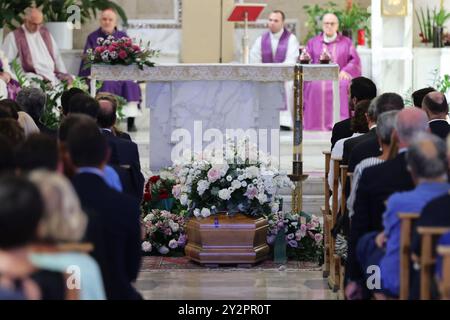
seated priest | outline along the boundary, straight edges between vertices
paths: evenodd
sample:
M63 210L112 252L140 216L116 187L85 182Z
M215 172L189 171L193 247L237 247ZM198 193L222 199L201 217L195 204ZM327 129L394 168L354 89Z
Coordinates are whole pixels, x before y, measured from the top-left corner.
M17 94L20 90L20 86L14 77L13 73L12 73L9 65L8 60L2 51L0 51L0 99L12 99L14 100Z
M33 7L25 10L24 24L6 36L3 46L3 51L10 62L19 57L20 63L28 78L38 78L50 81L54 85L58 83L62 80L66 80L69 84L73 82L73 77L67 73L66 68L54 39L48 30L42 26L44 20L42 12L38 9Z
M134 122L135 117L139 115L139 111L138 106L141 101L141 90L138 84L133 81L103 81L103 84L99 91L104 92L108 92L118 96L120 96L127 100L128 104L123 108L123 112L128 119L128 131L137 131ZM104 39L111 35L118 39L124 37L128 37L125 32L117 30L117 13L112 9L108 8L101 12L100 21L100 28L90 34L87 39L84 51L86 53L88 49L94 49L98 46L97 41L100 37ZM84 63L82 61L80 68L79 75L87 78L90 74L90 69L84 67Z

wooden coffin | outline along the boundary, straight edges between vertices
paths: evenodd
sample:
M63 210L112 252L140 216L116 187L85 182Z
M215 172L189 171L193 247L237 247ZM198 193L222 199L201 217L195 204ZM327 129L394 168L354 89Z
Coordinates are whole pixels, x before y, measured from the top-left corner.
M185 248L185 253L188 258L202 264L254 264L267 259L270 250L266 240L268 225L266 218L254 218L239 214L229 216L225 214L218 214L207 218L191 218L188 223L186 229L188 242Z

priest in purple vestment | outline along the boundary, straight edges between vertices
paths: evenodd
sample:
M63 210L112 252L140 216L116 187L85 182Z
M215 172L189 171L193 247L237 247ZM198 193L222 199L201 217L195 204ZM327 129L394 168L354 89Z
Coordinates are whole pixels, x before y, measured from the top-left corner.
M339 21L335 14L329 13L324 15L322 22L323 24L323 33L309 40L306 49L310 55L313 63L320 63L320 56L326 49L331 56L331 62L339 65L340 69L339 77L340 101L340 115L341 119L345 119L349 117L348 99L348 90L351 79L361 76L361 62L351 39L338 33ZM331 81L313 81L309 82L305 82L304 91L304 130L317 130L322 131L331 130L333 125L333 94Z
M141 101L141 90L138 84L133 81L104 81L102 86L98 92L108 92L122 97L127 100L128 104L124 108L123 112L128 119L128 131L136 131L134 120L140 113L138 109L138 106ZM84 50L84 54L89 49L94 49L98 46L97 41L98 38L102 38L106 39L109 35L111 35L118 39L122 37L128 37L125 32L117 30L117 15L113 9L106 9L101 12L100 23L100 28L89 35ZM85 69L82 61L80 68L79 75L85 77L90 76L90 68Z
M297 61L299 50L299 44L296 36L287 30L284 25L285 19L285 14L279 10L274 10L269 16L268 26L269 30L257 39L251 49L250 54L250 63L286 63L293 64ZM281 111L280 116L280 121L282 126L292 127L293 111L293 82L291 81L285 83L286 100L284 104L280 106Z

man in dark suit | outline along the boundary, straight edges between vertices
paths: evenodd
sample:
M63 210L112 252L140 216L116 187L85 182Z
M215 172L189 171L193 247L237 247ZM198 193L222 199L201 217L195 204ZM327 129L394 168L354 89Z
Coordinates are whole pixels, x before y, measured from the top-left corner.
M107 299L142 299L132 284L137 278L141 261L141 234L139 202L134 198L116 191L108 187L104 180L102 171L108 160L108 145L105 138L100 132L94 120L84 117L83 121L75 124L69 129L66 142L69 156L77 172L72 181L81 203L89 218L89 222L85 238L94 244L93 256L99 264L103 277ZM69 116L66 120L71 120Z
M348 172L353 172L357 164L362 160L369 157L375 157L381 155L380 147L378 144L376 133L376 122L379 115L385 112L395 110L400 110L404 108L404 102L401 96L395 93L385 93L374 99L371 106L369 109L367 117L369 125L369 132L361 136L347 140L344 144L343 163L348 164L349 165ZM355 148L359 148L354 155L353 154Z
M441 138L445 140L450 132L450 126L447 120L447 116L449 112L449 107L445 95L437 91L435 91L427 94L424 98L422 104L422 108L427 114L429 118L429 124L431 132Z
M352 79L349 88L349 103L350 115L354 112L354 108L359 101L366 100L371 100L376 97L377 93L377 89L373 81L367 78L363 77L359 77ZM349 118L336 123L333 127L331 141L331 150L334 146L338 140L352 136L354 132L351 128L351 116Z
M424 88L414 91L412 94L412 96L414 107L421 108L422 108L422 103L424 98L428 93L436 91L437 90L431 87L426 87L428 88Z
M98 101L99 105L99 110L97 118L97 122L111 149L111 156L109 162L118 173L121 179L125 192L136 197L141 201L143 194L144 184L145 182L141 170L138 148L136 144L130 140L118 137L114 128L116 120L117 105L112 100L100 97Z
M358 262L356 258L356 247L359 240L364 234L374 231L383 231L382 215L385 210L385 202L389 196L395 192L410 190L414 189L414 184L406 165L406 151L416 134L420 132L426 132L428 129L428 120L426 115L422 110L414 108L407 108L398 113L394 134L394 138L398 141L399 153L396 158L387 161L381 164L371 167L365 169L360 179L355 201L354 206L354 213L351 222L350 234L348 244L348 254L346 264L347 295L351 296L358 286L358 280L363 279L363 271L359 269Z

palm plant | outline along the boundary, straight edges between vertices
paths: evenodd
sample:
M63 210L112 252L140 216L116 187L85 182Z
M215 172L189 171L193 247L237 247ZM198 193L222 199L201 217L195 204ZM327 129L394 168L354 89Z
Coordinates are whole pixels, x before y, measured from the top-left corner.
M32 1L26 0L0 0L0 28L8 27L10 29L14 29L23 22L21 16L25 9L31 5Z
M441 8L438 12L435 7L434 12L434 19L433 17L434 26L439 27L444 27L445 22L450 18L450 13L446 11L442 6Z
M433 35L433 28L432 23L433 19L431 17L431 12L429 8L427 6L426 13L424 12L423 8L420 8L420 13L419 10L415 10L415 12L419 25L421 41L423 43L427 43L432 41Z
M67 21L73 13L67 9L72 6L77 6L80 10L80 19L82 24L88 20L97 17L97 12L108 8L114 9L122 19L124 24L127 25L127 17L125 11L118 4L113 1L105 0L35 0L36 7L41 7L47 22L62 22Z

